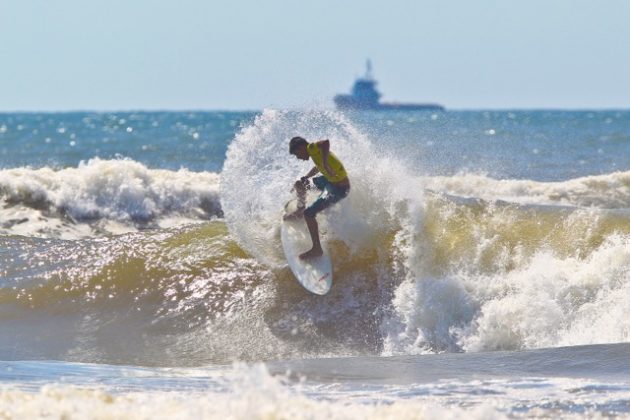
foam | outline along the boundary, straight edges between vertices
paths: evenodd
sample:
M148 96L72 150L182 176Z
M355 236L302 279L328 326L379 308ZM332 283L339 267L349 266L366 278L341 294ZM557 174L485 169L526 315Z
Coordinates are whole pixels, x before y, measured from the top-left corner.
M455 406L448 406L430 401L384 401L359 392L363 398L344 399L343 393L336 396L334 392L324 399L308 396L297 388L284 385L279 378L272 377L263 364L250 367L238 366L223 379L225 391L215 390L185 392L171 391L146 391L116 392L104 387L85 387L54 384L45 385L32 393L15 387L0 388L0 413L7 418L117 418L140 419L197 419L202 418L215 419L340 419L363 418L383 419L400 418L433 418L456 419L465 416L469 418L504 418L499 411L488 405L479 406L466 409Z
M357 386L346 382L330 384L313 383L305 380L298 383L289 381L281 376L271 376L263 364L253 366L237 365L221 374L213 373L212 382L219 382L219 386L198 387L199 372L190 378L193 389L152 390L143 388L142 384L150 382L152 378L136 379L131 390L119 389L115 386L82 386L53 383L26 390L20 383L0 388L0 413L7 418L65 418L194 419L203 418L216 419L352 419L356 418L383 419L409 418L414 419L505 419L523 416L572 418L603 417L611 414L627 414L628 384L605 384L577 379L532 378L460 381L452 380L405 386ZM177 384L186 388L185 372L180 372Z
M630 298L630 235L609 234L602 243L584 251L584 255L564 253L549 246L529 251L495 253L493 270L484 270L473 255L452 255L449 267L439 277L424 270L425 258L410 262L411 266L406 280L397 288L393 302L399 329L390 326L387 335L384 354L409 354L439 351L480 351L513 350L601 343L629 342L630 338L630 321L627 302ZM478 243L476 251L482 252L484 244Z
M132 232L139 226L151 224L170 226L174 224L169 218L185 218L188 222L208 219L221 215L219 192L220 179L218 174L206 172L195 173L185 169L175 171L151 169L140 163L129 159L105 160L95 158L82 163L76 168L54 169L46 167L38 169L24 168L0 170L0 194L6 206L2 213L4 223L0 232L33 236L62 237L83 237L109 231L110 226L114 233Z
M8 418L74 418L91 419L111 418L140 419L307 419L352 419L356 418L385 419L405 418L414 419L459 419L463 417L473 419L497 419L508 418L488 405L473 408L444 407L437 404L401 400L393 403L372 405L352 403L318 401L298 396L278 396L264 390L225 395L197 393L163 392L132 393L120 395L113 394L97 389L78 389L61 386L48 386L35 394L14 390L0 391L0 412Z
M462 174L451 176L428 176L423 178L423 184L428 188L457 195L493 200L503 200L516 203L541 205L546 204L585 207L592 207L614 209L623 209L630 208L630 171L588 176L557 182L544 182L529 180L501 179L494 179L484 175L476 174Z

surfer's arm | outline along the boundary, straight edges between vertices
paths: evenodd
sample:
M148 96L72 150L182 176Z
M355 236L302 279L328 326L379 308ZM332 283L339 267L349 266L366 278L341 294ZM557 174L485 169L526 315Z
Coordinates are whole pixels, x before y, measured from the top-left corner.
M322 140L318 142L317 143L317 147L318 146L322 154L322 159L323 165L326 170L331 176L335 176L336 174L335 172L329 165L328 159L329 155L330 147L330 143L328 139L324 140Z
M297 190L298 192L303 189L307 187L309 183L308 179L313 176L319 172L319 169L315 166L304 176L300 178L300 179L296 181L291 191Z
M305 188L308 184L309 183L308 179L313 176L319 172L319 170L315 165L305 176L301 177L298 181L296 181L291 191L296 190L300 190L301 188Z
M307 181L307 180L315 175L319 172L319 170L315 165L307 174L300 179L303 182Z

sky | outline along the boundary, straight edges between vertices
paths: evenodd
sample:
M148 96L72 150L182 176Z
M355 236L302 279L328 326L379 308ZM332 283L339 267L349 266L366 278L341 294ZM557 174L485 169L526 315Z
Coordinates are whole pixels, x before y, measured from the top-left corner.
M332 107L332 96L349 91L355 78L363 74L369 57L384 101L440 103L450 109L589 108L630 108L630 0L461 0L371 1L337 0L297 1L281 0L251 1L177 0L0 0L0 111L137 110L257 110L265 108Z

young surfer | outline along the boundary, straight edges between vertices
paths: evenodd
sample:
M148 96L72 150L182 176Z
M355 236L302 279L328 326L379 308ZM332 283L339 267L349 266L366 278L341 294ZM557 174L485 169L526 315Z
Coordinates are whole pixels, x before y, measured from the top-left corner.
M290 140L289 152L301 160L307 160L312 159L315 165L308 173L294 184L298 199L298 209L292 214L285 216L285 219L304 217L312 240L312 249L300 255L301 260L321 256L323 252L320 242L316 214L346 197L350 189L350 183L343 165L339 160L330 150L330 143L328 139L310 143L301 137L294 137ZM307 208L305 208L306 191L310 186L309 179L318 173L323 175L313 178L313 185L323 193Z

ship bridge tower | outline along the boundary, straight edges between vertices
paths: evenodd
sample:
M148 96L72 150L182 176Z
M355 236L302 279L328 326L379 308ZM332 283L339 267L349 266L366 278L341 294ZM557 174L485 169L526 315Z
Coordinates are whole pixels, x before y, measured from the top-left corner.
M357 101L359 106L364 107L370 107L377 106L380 99L381 95L376 89L377 81L373 78L371 61L369 58L366 62L366 72L364 77L356 80L352 89L352 97Z

